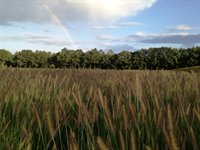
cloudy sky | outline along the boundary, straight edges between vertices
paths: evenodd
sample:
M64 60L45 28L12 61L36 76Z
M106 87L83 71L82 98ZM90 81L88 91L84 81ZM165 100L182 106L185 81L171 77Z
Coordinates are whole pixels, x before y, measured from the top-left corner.
M190 47L200 45L200 0L0 0L0 48L6 49L14 52L23 49L44 50L56 52L65 47L71 49L78 49L80 48L86 51L93 48L103 49L105 50L112 49L117 52L121 50L135 50L143 48L164 46L179 47Z

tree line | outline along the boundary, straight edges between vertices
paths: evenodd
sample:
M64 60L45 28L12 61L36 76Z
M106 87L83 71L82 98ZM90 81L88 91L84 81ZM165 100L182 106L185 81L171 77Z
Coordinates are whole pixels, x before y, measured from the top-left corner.
M70 50L64 47L60 52L54 53L43 51L22 50L13 54L5 49L0 49L0 65L4 65L9 67L38 68L90 68L113 69L148 69L153 70L162 69L166 70L180 68L195 66L200 65L200 47L186 48L179 48L162 47L160 48L156 48L142 49L138 51L133 52L127 51L123 51L119 53L115 54L112 50L105 52L103 50L99 50L95 48L89 51L84 52L80 49L76 50Z

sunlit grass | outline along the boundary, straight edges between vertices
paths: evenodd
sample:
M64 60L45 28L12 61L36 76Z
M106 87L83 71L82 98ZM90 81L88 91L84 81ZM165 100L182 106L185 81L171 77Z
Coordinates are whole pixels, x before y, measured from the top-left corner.
M0 149L99 149L111 149L115 150L120 149L178 149L182 150L187 149L198 149L200 145L200 106L200 73L195 73L164 71L141 71L87 70L66 70L58 69L54 70L48 69L0 69Z

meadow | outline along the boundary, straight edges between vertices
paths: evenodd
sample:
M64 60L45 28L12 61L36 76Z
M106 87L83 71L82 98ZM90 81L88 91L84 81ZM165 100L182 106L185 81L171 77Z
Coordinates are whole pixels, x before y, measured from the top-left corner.
M183 150L190 149L199 150L200 144L200 73L179 71L146 71L126 70L122 71L118 70L98 70L48 69L14 69L2 68L0 71L0 149L31 149L42 150L53 149L62 150L66 149L75 150L92 150L94 149L105 150L109 149L114 150L152 150L165 150L169 149L176 150Z

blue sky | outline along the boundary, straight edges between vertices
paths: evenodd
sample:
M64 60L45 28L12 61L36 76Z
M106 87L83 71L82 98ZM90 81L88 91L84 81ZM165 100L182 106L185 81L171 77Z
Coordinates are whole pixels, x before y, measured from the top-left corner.
M71 49L82 49L85 51L95 48L106 50L112 49L116 52L123 50L137 50L143 48L167 46L176 47L190 47L200 45L200 0L53 0L0 0L0 48L9 50L15 52L23 49L42 50L57 52L65 47Z

